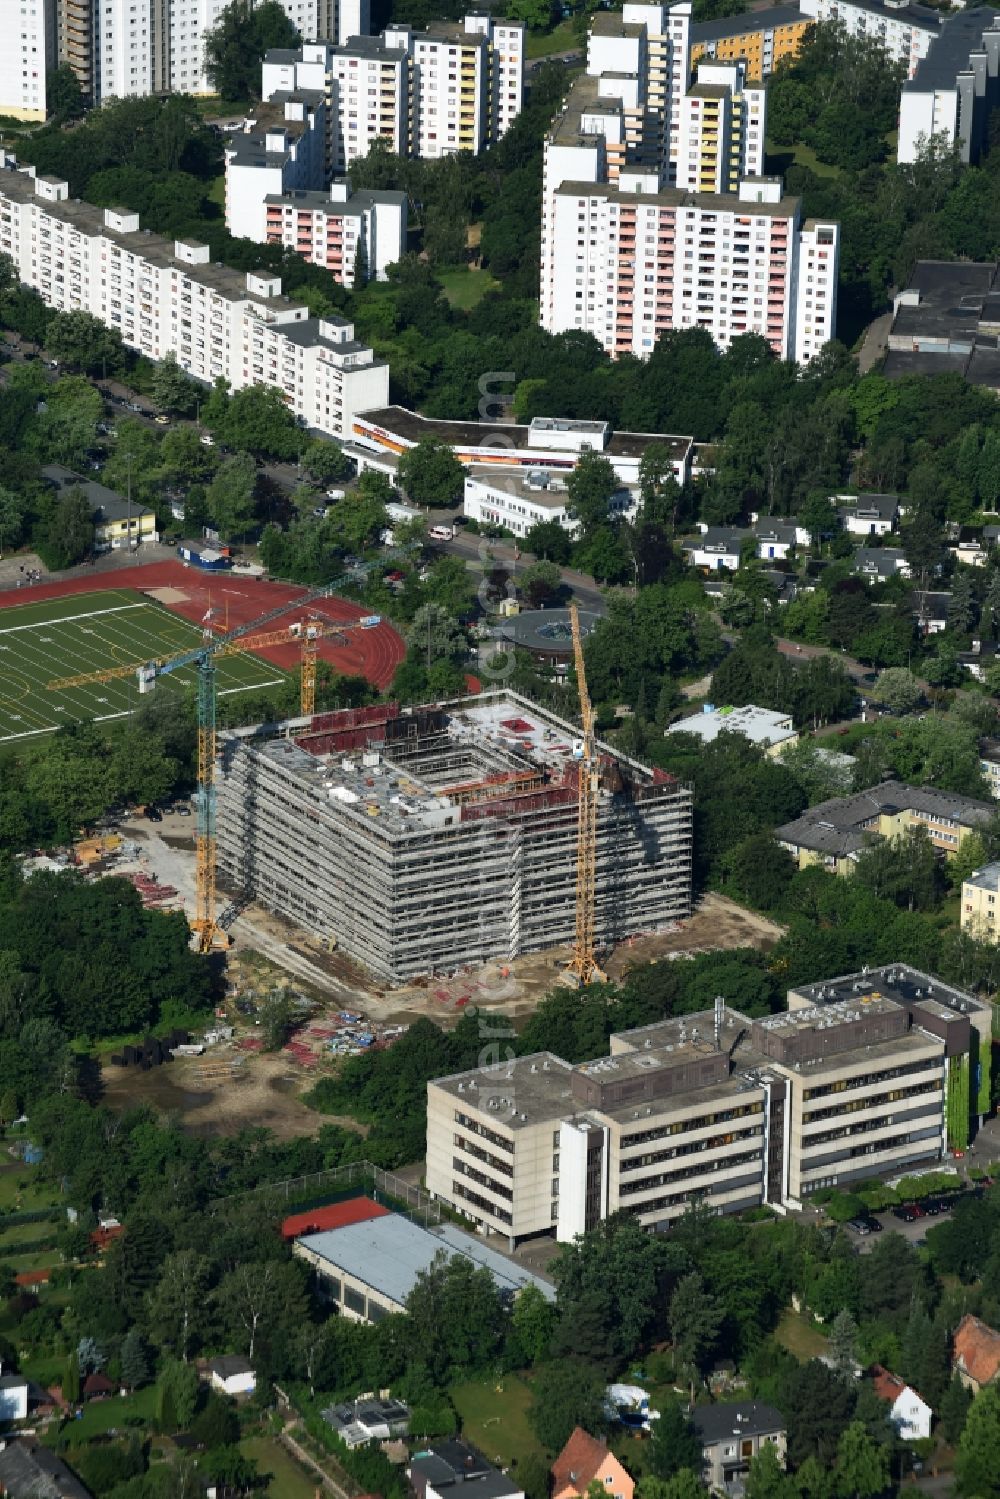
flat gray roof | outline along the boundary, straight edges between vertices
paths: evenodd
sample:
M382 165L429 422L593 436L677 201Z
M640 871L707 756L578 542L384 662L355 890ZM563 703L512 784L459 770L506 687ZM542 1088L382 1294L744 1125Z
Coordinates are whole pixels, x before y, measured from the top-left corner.
M468 1234L448 1223L426 1228L397 1213L379 1218L303 1237L299 1242L330 1265L366 1285L377 1294L402 1305L414 1287L420 1274L429 1270L436 1256L443 1251L450 1258L460 1255L491 1272L499 1290L512 1295L527 1285L533 1285L551 1302L556 1298L552 1283L492 1249L478 1237Z

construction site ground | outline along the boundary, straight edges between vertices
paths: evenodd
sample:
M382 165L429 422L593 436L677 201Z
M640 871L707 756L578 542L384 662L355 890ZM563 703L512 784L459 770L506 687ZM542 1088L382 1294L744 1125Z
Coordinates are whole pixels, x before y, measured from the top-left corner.
M334 1060L330 1045L348 1044L352 1027L380 1037L425 1015L444 1025L456 1023L467 1005L503 1018L516 1027L524 1022L542 998L558 984L570 956L568 947L451 975L428 978L397 989L384 989L340 951L326 951L312 935L256 905L250 905L231 923L228 959L231 995L259 993L276 984L286 984L314 1005L289 1047L276 1054L264 1054L252 1019L235 1012L230 1003L226 1019L236 1023L237 1036L197 1057L184 1057L145 1072L104 1063L106 1100L114 1106L144 1102L183 1119L185 1126L199 1133L232 1133L246 1125L266 1125L282 1138L314 1132L322 1120L358 1128L353 1120L318 1116L299 1097ZM714 950L750 946L766 949L782 936L782 928L712 892L703 897L692 917L665 931L636 938L618 948L604 963L609 978L620 979L630 967L657 961L670 961ZM108 873L143 874L177 890L173 906L193 914L195 876L194 819L167 812L161 824L135 817L120 828L126 850L107 865ZM354 1018L345 1028L337 1023L345 1013Z

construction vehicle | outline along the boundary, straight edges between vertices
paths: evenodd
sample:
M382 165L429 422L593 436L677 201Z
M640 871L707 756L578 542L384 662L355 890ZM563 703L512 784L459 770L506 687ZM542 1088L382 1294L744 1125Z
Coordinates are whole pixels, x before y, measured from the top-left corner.
M570 613L575 665L582 726L582 738L573 748L578 761L578 823L574 950L566 976L580 987L607 980L597 963L595 947L597 836L597 820L600 783L600 769L595 747L594 715L586 679L582 637L577 606L571 602Z
M302 702L308 698L310 714L314 704L318 640L323 635L373 628L382 622L377 614L344 625L315 619L263 635L255 632L292 609L301 608L333 592L329 587L315 589L298 600L289 600L263 615L216 638L211 632L211 609L203 619L203 644L171 657L123 665L80 675L50 680L46 688L55 691L104 682L136 674L141 695L153 689L157 679L191 665L197 666L197 750L196 907L192 926L200 953L207 953L217 946L228 947L229 940L217 920L216 857L216 658L266 645L286 644L297 639L302 640L303 658Z

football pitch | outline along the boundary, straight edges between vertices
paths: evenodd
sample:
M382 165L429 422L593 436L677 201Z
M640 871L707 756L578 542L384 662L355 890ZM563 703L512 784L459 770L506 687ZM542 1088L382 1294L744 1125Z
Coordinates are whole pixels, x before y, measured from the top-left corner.
M47 688L50 681L178 654L197 646L202 638L199 628L131 589L78 594L0 609L0 744L53 732L74 721L101 721L124 717L140 703L135 673L105 682L54 690ZM285 673L270 663L249 653L218 659L216 679L220 696L272 686L284 680ZM155 691L195 692L196 667L192 665L162 678Z

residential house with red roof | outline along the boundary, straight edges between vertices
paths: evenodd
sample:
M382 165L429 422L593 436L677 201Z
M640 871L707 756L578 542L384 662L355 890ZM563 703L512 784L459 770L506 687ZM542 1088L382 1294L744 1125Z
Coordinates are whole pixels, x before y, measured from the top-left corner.
M890 1405L889 1419L903 1442L910 1442L930 1437L933 1414L932 1409L913 1388L900 1378L880 1365L874 1365L871 1371L872 1384L877 1396Z
M1000 1334L974 1315L967 1314L958 1325L953 1340L953 1368L965 1385L976 1393L995 1382L1000 1371Z
M635 1481L603 1441L590 1435L582 1428L577 1426L554 1463L551 1472L551 1499L584 1499L592 1482L599 1482L610 1499L633 1499Z

